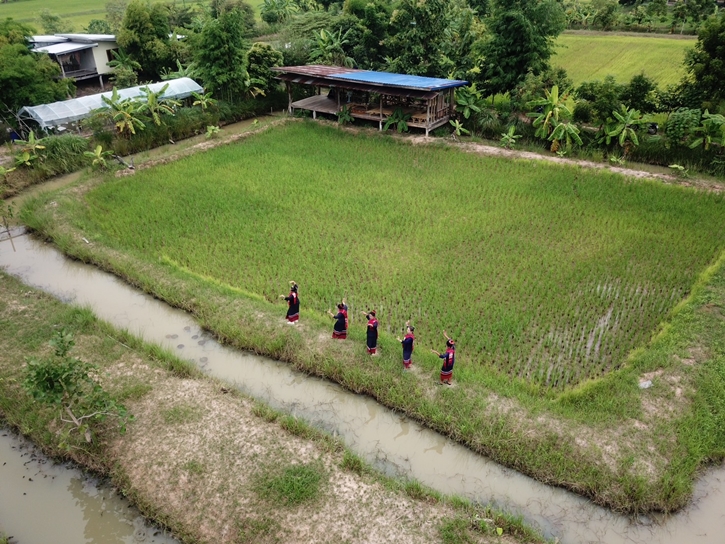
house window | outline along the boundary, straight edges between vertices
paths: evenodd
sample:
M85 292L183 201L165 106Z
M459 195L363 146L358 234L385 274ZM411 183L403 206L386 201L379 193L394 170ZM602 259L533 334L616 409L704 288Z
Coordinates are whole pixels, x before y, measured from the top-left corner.
M113 48L115 49L110 49L106 51L108 62L115 60L113 53L114 52L118 53L119 49L117 48Z

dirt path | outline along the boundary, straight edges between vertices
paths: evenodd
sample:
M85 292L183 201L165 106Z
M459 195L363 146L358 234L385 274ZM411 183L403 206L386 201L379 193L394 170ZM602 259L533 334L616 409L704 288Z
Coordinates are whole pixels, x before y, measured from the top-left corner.
M725 183L701 178L685 178L672 175L651 172L580 159L574 159L519 150L510 149L471 142L452 142L448 144L457 147L467 152L483 155L516 159L538 160L559 164L601 170L607 170L628 177L640 179L653 179L668 184L679 185L719 193L725 191ZM414 137L414 143L426 144L438 140L422 137Z

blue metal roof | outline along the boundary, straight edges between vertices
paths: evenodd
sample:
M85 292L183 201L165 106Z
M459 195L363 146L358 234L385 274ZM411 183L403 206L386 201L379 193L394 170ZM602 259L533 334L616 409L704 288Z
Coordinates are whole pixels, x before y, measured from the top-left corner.
M356 70L327 76L331 79L335 79L362 82L377 85L392 86L411 89L422 90L440 90L444 89L464 86L468 85L468 81L435 78L384 72Z

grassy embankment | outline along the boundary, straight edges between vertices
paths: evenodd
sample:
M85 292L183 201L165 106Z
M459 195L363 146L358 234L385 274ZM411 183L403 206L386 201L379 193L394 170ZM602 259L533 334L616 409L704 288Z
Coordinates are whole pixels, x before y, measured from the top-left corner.
M686 366L676 359L688 345L655 357L655 346L629 354L646 341L725 248L723 197L647 182L625 180L615 175L534 163L482 158L454 150L404 145L387 138L346 135L333 128L297 123L231 146L120 179L107 179L80 198L78 190L54 198L54 208L37 201L23 214L23 221L54 239L65 252L105 267L166 301L192 312L223 341L288 361L303 370L328 377L357 392L368 394L473 448L543 481L565 486L622 511L673 510L685 504L698 467L723 455L724 437L705 431L725 422L725 416L698 387L706 365ZM373 362L365 356L363 323L354 320L350 342L332 343L323 311L346 294L354 316L367 307L377 307L383 324L382 356ZM441 348L443 327L459 339L457 387L441 389L434 386L438 363L426 348ZM411 315L419 335L415 373L400 373L399 348L393 336ZM283 327L284 308L275 299L290 278L301 282L302 327ZM636 387L643 374L664 368L650 390ZM722 363L706 341L704 360ZM677 396L668 379L681 379ZM671 331L656 342L671 342Z
M659 84L661 88L679 82L684 74L683 62L686 49L693 48L696 39L678 39L662 35L620 35L613 33L588 33L568 32L559 36L556 41L557 46L555 54L552 58L552 66L564 67L576 86L585 81L601 80L608 75L613 75L619 83L627 83L634 76L643 72Z
M403 482L381 477L345 448L340 441L311 428L295 418L275 412L224 387L170 355L96 319L89 310L69 307L0 273L0 420L19 429L52 455L68 457L58 446L56 412L34 402L21 387L24 357L48 355L50 337L62 326L73 332L77 343L71 354L99 365L103 386L127 405L136 418L124 436L107 427L97 434L97 442L90 448L75 449L70 456L82 465L111 476L115 484L131 497L147 515L170 527L185 542L261 542L394 541L459 543L500 541L495 528L504 529L506 542L544 542L518 519L487 508L437 494L414 482ZM326 518L307 523L322 507Z

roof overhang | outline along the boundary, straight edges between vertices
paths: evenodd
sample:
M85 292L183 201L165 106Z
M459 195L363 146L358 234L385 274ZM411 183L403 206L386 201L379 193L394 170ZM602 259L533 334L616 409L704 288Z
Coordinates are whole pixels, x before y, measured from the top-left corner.
M57 56L91 48L99 46L95 43L72 43L69 42L65 43L60 43L33 49L34 52L39 52Z

